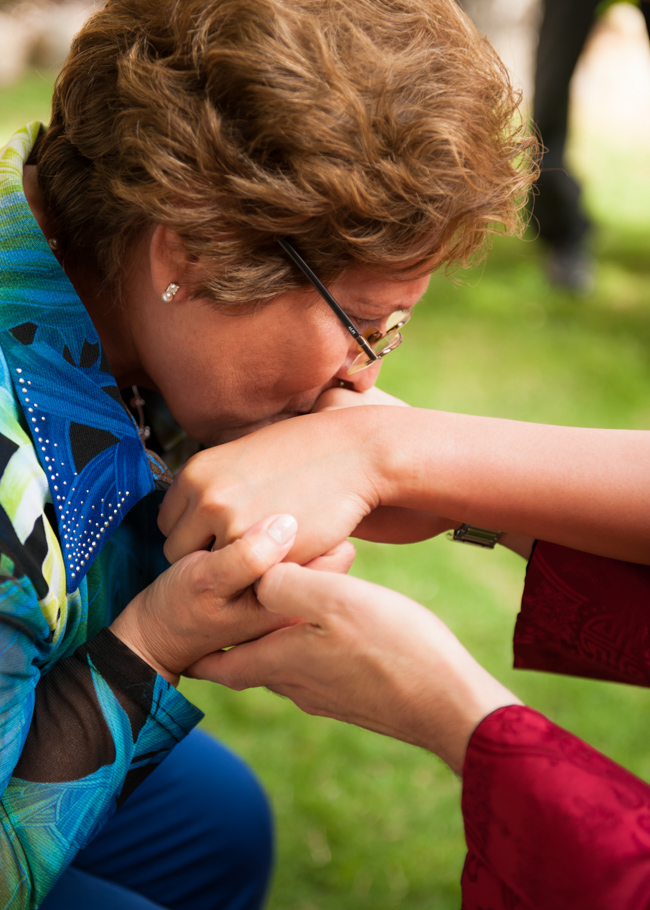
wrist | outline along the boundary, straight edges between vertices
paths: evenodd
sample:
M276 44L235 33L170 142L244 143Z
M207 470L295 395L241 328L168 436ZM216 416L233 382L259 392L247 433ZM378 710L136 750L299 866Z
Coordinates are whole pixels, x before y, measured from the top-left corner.
M151 650L141 629L137 614L138 610L136 597L109 626L110 631L119 639L134 653L149 665L157 673L168 681L172 686L177 686L180 678L179 674L168 669L164 664Z
M377 457L381 473L381 504L425 511L444 516L457 516L459 525L467 510L464 493L458 496L459 487L456 476L459 457L455 415L420 408L392 409L383 408L381 419L376 421Z
M461 776L469 741L476 728L490 714L502 707L522 704L519 699L481 666L457 640L450 640L445 648L446 658L443 666L438 665L435 669L436 676L444 675L446 685L440 699L432 711L430 706L421 726L421 735L417 744L438 755L457 775Z
M405 507L406 490L409 485L411 472L413 468L408 446L405 441L409 438L407 421L412 415L414 409L396 409L384 407L376 407L363 409L368 412L365 439L371 439L373 443L369 446L371 458L371 466L379 505ZM395 418L400 418L399 424L394 422Z
M499 544L507 548L516 553L526 560L530 559L535 538L525 535L504 532L499 540Z
M481 672L474 674L471 682L464 680L465 685L460 687L459 692L463 698L454 707L455 721L440 744L438 754L458 776L462 776L463 769L469 743L474 732L484 719L499 709L511 705L521 705L522 701L481 667L476 665Z
M353 476L348 478L350 488L360 495L370 512L383 503L382 499L386 486L386 459L389 454L381 433L382 415L390 416L394 411L403 409L385 406L367 405L342 409L328 413L336 416L337 421L343 421L343 427L340 422L333 426L331 432L338 435L343 431L348 441L348 454L353 456L348 462L354 465Z

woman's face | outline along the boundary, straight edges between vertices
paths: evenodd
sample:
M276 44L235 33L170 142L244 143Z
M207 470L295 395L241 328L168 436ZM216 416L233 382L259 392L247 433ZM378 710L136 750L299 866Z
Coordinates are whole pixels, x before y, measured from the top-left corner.
M282 294L250 315L225 315L207 301L193 300L183 294L183 287L169 304L146 294L131 311L130 334L143 373L138 382L160 391L176 419L189 434L209 446L234 439L274 422L310 411L320 393L344 380L361 392L373 386L377 378L379 365L349 376L346 370L360 351L336 316L314 291L303 290ZM400 281L355 269L331 286L331 292L363 332L371 325L385 331L389 316L397 309L411 309L425 291L429 278Z
M310 411L319 395L342 380L360 392L372 387L377 379L379 364L349 377L347 370L360 350L328 305L311 289L282 294L249 315L225 315L208 302L189 298L182 287L169 303L161 299L161 292L179 273L168 252L174 247L163 228L158 227L131 251L131 261L126 265L125 306L116 308L112 294L100 292L96 276L80 268L67 271L97 329L120 388L135 384L159 390L179 424L194 438L208 445L229 441L271 423ZM412 308L427 288L428 277L402 281L360 269L351 270L329 289L360 329L388 329L388 318L395 310ZM35 167L25 167L24 186L31 209L46 238L51 235L38 186Z

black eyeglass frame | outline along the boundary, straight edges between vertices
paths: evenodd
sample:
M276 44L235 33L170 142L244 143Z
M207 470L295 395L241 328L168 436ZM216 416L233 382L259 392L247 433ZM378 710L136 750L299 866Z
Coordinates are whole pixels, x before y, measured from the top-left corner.
M381 355L376 353L371 347L362 333L341 307L324 285L291 244L285 238L280 238L277 242L314 287L329 306L358 345L371 361L375 362L381 360Z

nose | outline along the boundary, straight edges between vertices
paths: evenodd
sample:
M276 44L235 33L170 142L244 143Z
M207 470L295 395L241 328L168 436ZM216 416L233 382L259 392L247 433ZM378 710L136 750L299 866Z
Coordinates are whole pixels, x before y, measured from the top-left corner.
M381 360L361 371L351 375L347 372L349 368L359 352L359 348L355 344L355 349L351 357L348 357L345 362L339 369L335 375L336 379L344 380L347 386L352 388L358 392L363 392L368 390L374 386L377 380L381 366Z

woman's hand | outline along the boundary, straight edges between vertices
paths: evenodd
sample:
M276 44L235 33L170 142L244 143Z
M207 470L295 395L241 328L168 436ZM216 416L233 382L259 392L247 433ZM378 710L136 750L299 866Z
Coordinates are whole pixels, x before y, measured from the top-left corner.
M165 554L171 563L190 553L211 546L217 550L240 537L246 529L265 515L286 511L297 518L299 532L289 558L302 564L318 556L351 534L362 519L378 505L380 478L375 461L376 453L363 418L372 407L301 416L272 425L233 442L198 453L179 472L165 498L159 514L159 527L166 536Z
M272 616L284 616L285 626L260 639L223 652L208 655L188 670L188 675L209 679L237 690L261 685L288 697L307 713L334 717L426 748L440 756L460 775L470 735L483 718L500 707L521 702L478 664L443 623L427 609L399 594L361 580L285 563L270 568L257 585L258 599ZM287 615L297 624L286 628Z
M383 461L395 444L390 437L390 415L394 408L382 407L380 419L374 407L335 408L331 402L323 411L283 421L227 444L200 452L188 461L176 477L163 502L157 523L166 536L165 555L172 563L194 551L209 547L220 548L241 536L245 529L266 515L285 511L297 517L299 532L288 558L303 565L351 534L379 542L405 543L425 539L459 524L463 519L450 520L425 511L395 507L379 509L386 480ZM340 389L331 392L362 400L366 394Z
M409 543L425 540L458 526L459 522L427 512L391 506L379 506L367 515L354 530L353 536L379 543ZM383 405L401 407L411 407L407 403L373 386L369 389L361 392L343 387L337 387L326 390L317 400L311 413L318 413L323 411L370 405Z
M299 518L300 533L289 558L303 563L351 533L378 505L449 517L449 525L469 524L517 535L527 548L532 537L605 557L650 564L650 432L551 426L402 407L379 405L326 410L288 420L191 460L168 493L160 514L161 531L170 535L166 552L171 561L216 539L218 547L230 541L264 515L287 511ZM357 533L376 538L368 522ZM392 540L415 539L396 536L405 523L398 521Z
M250 529L238 540L217 552L195 552L173 565L137 596L112 623L111 631L158 672L175 685L181 671L209 652L256 638L297 620L267 611L259 605L251 585L271 566L283 558L292 546L296 532L296 521L291 515L280 515L266 519ZM344 556L344 571L352 561ZM336 554L329 562L337 563Z
M411 407L407 403L374 386L361 392L345 387L334 387L325 391L320 395L312 409L312 413L318 413L325 410L336 410L344 408L372 405L382 405L404 407Z
M355 537L381 543L399 543L404 544L425 540L458 526L459 522L419 510L388 506L379 506L371 512L362 520L353 533ZM400 407L411 407L407 403L373 386L369 389L361 392L343 387L337 387L326 390L317 400L311 413L370 405L384 405Z

